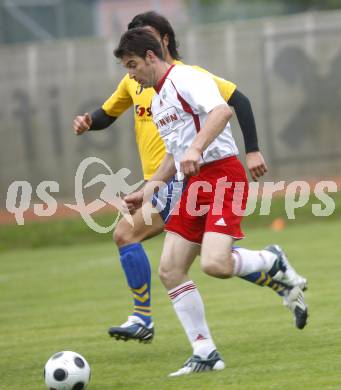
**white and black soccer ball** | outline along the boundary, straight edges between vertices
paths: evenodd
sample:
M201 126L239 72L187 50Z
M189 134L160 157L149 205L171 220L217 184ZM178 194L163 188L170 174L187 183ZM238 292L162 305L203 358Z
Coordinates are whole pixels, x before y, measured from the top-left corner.
M46 363L44 371L44 377L46 385L49 390L84 390L89 383L91 374L90 367L88 363L83 356L75 352L69 351L63 351L54 354Z

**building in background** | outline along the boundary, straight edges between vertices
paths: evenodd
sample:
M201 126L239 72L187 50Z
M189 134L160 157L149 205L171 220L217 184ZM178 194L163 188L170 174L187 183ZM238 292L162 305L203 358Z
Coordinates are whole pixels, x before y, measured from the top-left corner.
M192 25L251 19L268 16L284 15L309 11L341 8L341 0L275 0L135 0L0 0L0 44L8 44L20 42L43 41L57 39L98 36L103 37L114 37L126 29L128 23L133 15L150 10L154 10L166 15L176 28L186 28Z
M96 14L95 8L98 1L92 0L0 0L0 43L5 44L39 41L78 37L93 36L95 33L94 15Z
M183 24L188 21L188 8L184 0L55 0L0 0L0 44L8 44L71 38L96 36L107 37L122 33L126 28L133 15L149 10L153 10L167 15L170 19L175 21L179 24Z

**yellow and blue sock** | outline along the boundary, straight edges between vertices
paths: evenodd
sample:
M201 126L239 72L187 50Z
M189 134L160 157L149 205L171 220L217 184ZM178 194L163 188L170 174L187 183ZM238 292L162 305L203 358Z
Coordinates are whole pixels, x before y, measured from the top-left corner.
M277 260L276 260L273 266L269 272L253 272L249 274L245 275L239 277L245 280L262 287L269 287L280 296L284 296L287 287L282 284L275 281L272 277L278 270L280 266ZM237 246L233 246L232 250L243 249Z
M279 296L283 296L287 287L279 283L272 279L272 278L268 273L264 272L256 272L240 277L243 279L260 286L263 287L268 287L275 291Z
M151 270L148 258L141 244L139 243L132 243L119 248L121 265L125 273L128 284L132 292L134 300L134 310L132 315L136 316L142 319L147 326L152 322L151 311Z

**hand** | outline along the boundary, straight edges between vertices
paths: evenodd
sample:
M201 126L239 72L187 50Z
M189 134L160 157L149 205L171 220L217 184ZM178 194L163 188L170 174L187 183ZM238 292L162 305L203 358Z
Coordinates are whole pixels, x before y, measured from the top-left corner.
M246 164L249 171L254 181L258 181L258 178L262 177L268 170L264 159L262 155L259 151L254 151L256 152L251 152L246 154Z
M180 171L184 173L183 174L187 176L196 175L198 174L200 170L200 166L199 164L201 156L201 154L199 150L191 147L189 147L184 154L184 155L180 162Z
M90 129L92 122L92 121L91 117L89 113L86 113L82 116L76 116L76 117L73 122L73 126L74 132L76 135L80 135L86 131L87 131Z
M142 190L140 191L134 192L124 197L124 200L127 208L131 214L134 214L138 208L139 209L142 206L144 197L144 191Z

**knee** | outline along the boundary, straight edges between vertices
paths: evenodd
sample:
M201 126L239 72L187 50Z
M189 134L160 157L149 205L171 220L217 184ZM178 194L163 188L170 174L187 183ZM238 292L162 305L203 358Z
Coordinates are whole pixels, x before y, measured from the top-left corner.
M229 260L223 262L219 259L210 258L200 264L203 272L210 276L223 279L231 278L233 275L233 267Z
M181 283L183 279L183 275L180 271L162 264L162 260L158 270L159 276L159 277L163 285L168 289L169 289L173 288L177 286Z
M210 263L206 264L203 264L202 267L202 271L208 275L213 277L220 278L224 279L229 278L232 276L229 272L221 267L220 267L215 263Z
M175 272L168 267L167 267L161 264L159 267L158 272L159 277L162 283L166 286L172 280L173 272Z
M133 243L137 242L135 239L133 228L131 225L125 223L121 223L122 219L117 225L113 233L113 239L117 246L120 247Z

